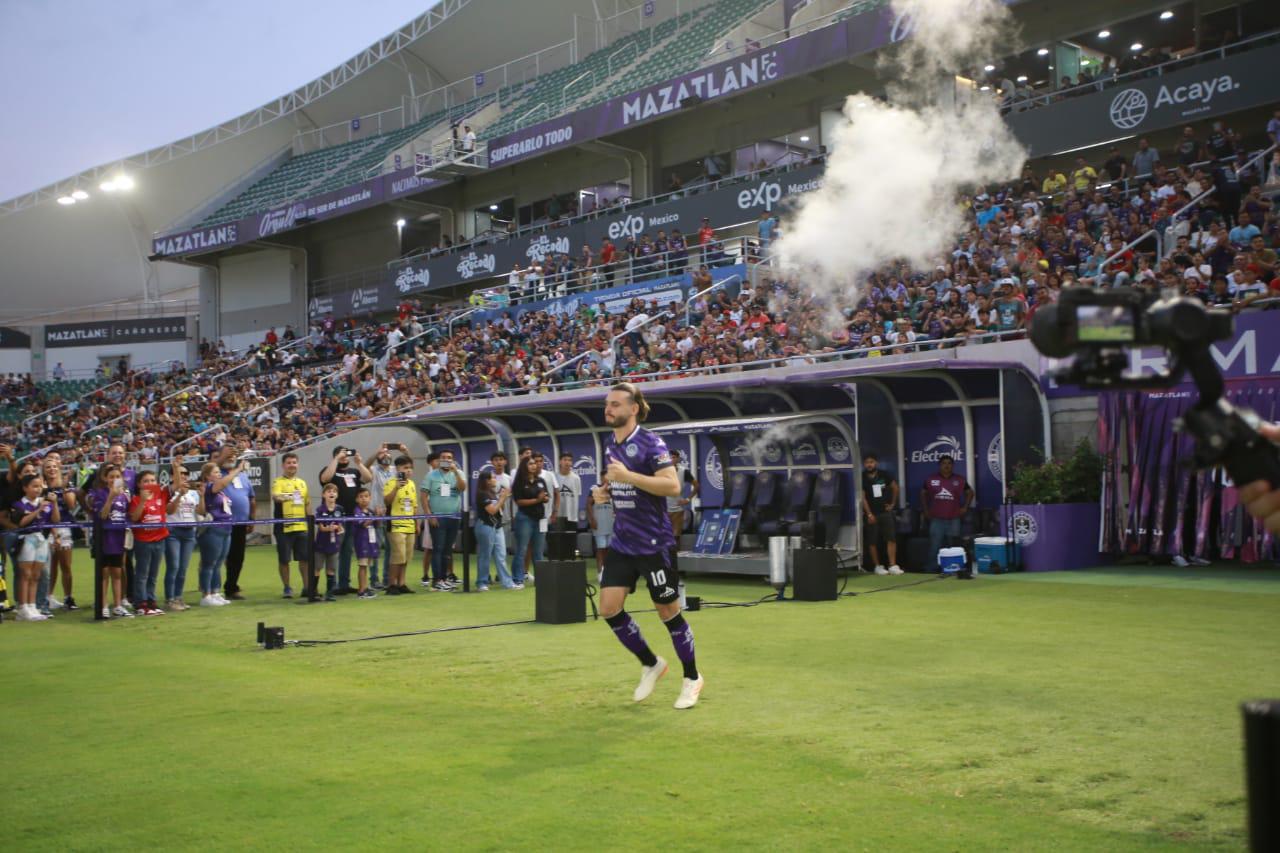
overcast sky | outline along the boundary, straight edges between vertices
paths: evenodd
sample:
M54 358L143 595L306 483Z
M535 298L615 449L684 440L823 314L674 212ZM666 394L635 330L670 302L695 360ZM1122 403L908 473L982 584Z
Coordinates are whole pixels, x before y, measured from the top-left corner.
M323 74L434 5L437 0L143 0L0 0L0 55L5 61L5 80L0 89L0 201L74 175L81 170L182 138L248 111ZM391 104L370 105L370 112Z

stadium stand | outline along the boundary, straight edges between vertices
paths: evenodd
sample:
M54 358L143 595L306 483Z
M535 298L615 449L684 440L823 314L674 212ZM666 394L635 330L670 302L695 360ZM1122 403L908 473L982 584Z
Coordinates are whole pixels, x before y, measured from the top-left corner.
M486 140L694 69L705 63L718 37L774 0L720 0L626 36L578 61L519 84L504 87L497 93L432 113L400 130L293 157L206 218L200 226L212 226L284 205L290 201L347 187L381 171L377 168L390 153L434 128L446 128L496 101L501 107L500 117L477 131L479 138ZM876 4L856 3L850 6L850 14Z
M256 345L243 354L221 354L210 345L199 368L168 373L135 372L77 402L106 379L44 382L10 377L0 436L25 451L68 442L90 459L121 439L133 453L154 452L218 424L252 433L254 445L265 451L297 446L341 430L342 423L419 410L439 401L572 389L621 377L635 381L962 346L1021 336L1036 308L1073 283L1169 288L1239 311L1275 306L1280 295L1280 266L1271 247L1280 243L1276 213L1257 169L1242 172L1244 188L1234 205L1212 196L1175 218L1173 214L1212 184L1212 176L1242 161L1232 137L1227 158L1165 168L1131 181L1106 181L1106 163L1095 168L1082 160L1069 177L1056 168L1039 175L1029 168L1019 181L982 188L964 199L971 225L945 259L928 272L893 264L870 276L865 293L833 306L813 296L801 279L773 270L757 240L725 236L726 260L739 262L736 287L721 286L682 305L635 299L615 315L584 307L569 315L541 309L513 317L511 310L527 303L579 296L601 287L673 274L665 258L641 255L635 240L625 242L607 283L600 267L579 267L566 255L555 256L497 284L478 282L479 304L501 316L475 324L465 319L466 304L428 315L410 301L400 305L398 317L319 318L307 336ZM706 268L673 275L701 291L713 283ZM22 418L65 403L68 408L22 427ZM1244 214L1260 224L1256 231L1240 226ZM1154 229L1157 234L1124 248Z

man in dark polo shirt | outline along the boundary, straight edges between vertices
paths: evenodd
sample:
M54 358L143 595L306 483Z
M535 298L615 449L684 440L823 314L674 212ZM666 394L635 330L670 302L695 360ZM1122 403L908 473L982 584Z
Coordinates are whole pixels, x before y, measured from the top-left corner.
M862 509L865 520L865 533L876 575L903 574L896 560L896 527L893 512L898 500L899 487L893 475L878 468L878 460L875 454L869 453L864 456L864 470L862 476ZM889 564L887 568L880 559L880 545L883 541Z
M364 465L361 456L357 451L341 446L334 448L331 462L319 474L320 487L333 483L338 487L337 505L342 508L344 517L353 517L356 506L356 495L361 485L371 482L373 478L372 472ZM357 591L350 586L350 571L355 542L355 530L350 523L344 525L344 532L340 549L338 572L338 587L335 592L341 595L353 594Z

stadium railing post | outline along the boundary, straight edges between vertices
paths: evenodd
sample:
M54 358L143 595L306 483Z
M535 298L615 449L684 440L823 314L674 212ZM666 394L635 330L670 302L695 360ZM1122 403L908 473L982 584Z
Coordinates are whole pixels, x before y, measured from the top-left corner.
M314 516L308 514L306 518L307 538L307 576L304 582L304 594L309 602L315 597L318 587L318 579L316 574L315 553L315 525Z
M92 512L91 545L91 550L94 560L94 593L93 616L95 621L104 621L102 613L104 605L103 590L103 559L101 551L102 535L102 520L99 512Z
M462 544L462 576L464 592L470 592L470 551L473 537L470 537L469 518L469 511L464 507L461 513L459 539Z
M1276 850L1280 842L1280 779L1280 761L1276 760L1280 752L1280 700L1259 700L1244 703L1241 708L1244 720L1248 822L1250 849L1255 851Z

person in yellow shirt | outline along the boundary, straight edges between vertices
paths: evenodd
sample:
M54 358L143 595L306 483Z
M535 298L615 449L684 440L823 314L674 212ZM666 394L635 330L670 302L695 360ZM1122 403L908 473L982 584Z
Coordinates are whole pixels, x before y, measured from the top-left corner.
M290 585L290 561L296 561L302 582L301 592L306 593L308 573L305 564L308 559L309 547L306 521L310 508L306 481L298 477L298 456L291 452L283 456L281 462L283 475L273 481L271 492L277 518L299 520L276 526L275 537L278 559L278 568L283 588L283 598L293 598L293 591Z
M390 556L385 595L411 594L415 592L405 584L406 565L413 552L415 538L421 531L421 519L402 517L419 515L419 498L413 476L414 468L412 459L404 454L395 460L397 475L385 484L383 496L390 524L388 533Z
M1054 171L1050 171L1042 183L1042 193L1046 195L1053 195L1061 192L1067 186L1067 178L1060 172Z
M1083 157L1078 157L1076 163L1077 168L1072 173L1072 179L1074 188L1078 191L1083 191L1088 189L1090 185L1097 177L1097 173L1092 167L1088 165Z

